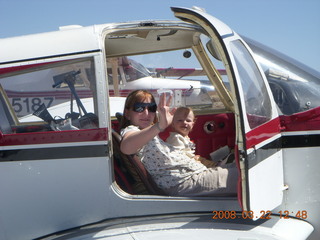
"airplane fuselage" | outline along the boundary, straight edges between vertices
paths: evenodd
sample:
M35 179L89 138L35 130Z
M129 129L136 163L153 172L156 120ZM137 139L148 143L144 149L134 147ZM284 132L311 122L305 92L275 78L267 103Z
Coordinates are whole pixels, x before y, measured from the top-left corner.
M193 239L196 235L204 238L212 235L226 239L242 238L253 239L318 239L320 235L320 193L319 189L320 177L318 173L320 149L320 106L313 102L308 108L285 116L282 112L287 105L275 101L279 89L270 87L265 73L248 44L230 28L203 11L181 8L171 8L177 17L185 21L153 21L98 25L0 40L0 112L0 189L1 193L0 218L0 239L79 239L83 237L105 239L116 239L120 236L127 237L135 235L147 239L167 239L180 233L183 239ZM239 170L238 191L237 196L195 197L181 197L150 193L147 187L143 193L135 189L133 178L123 164L118 142L119 124L116 112L123 112L124 99L133 89L148 89L158 99L159 90L171 91L174 97L174 107L187 106L193 108L197 119L190 137L196 145L196 153L209 159L211 153L227 146L235 154L235 162ZM200 77L193 75L177 77L170 74L184 61L188 64L200 65L203 70ZM169 71L159 71L157 76L147 70L158 67ZM192 54L191 58L184 58L183 53L187 48ZM159 136L165 140L171 129L167 129ZM139 68L133 59L142 63L147 69ZM284 87L281 97L287 95ZM319 88L319 83L312 83Z

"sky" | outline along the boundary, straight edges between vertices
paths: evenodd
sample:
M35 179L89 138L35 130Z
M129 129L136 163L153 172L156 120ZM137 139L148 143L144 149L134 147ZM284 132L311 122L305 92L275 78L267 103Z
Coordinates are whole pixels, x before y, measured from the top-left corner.
M194 6L204 8L206 12L221 20L239 34L244 35L279 51L303 63L320 72L320 0L156 0L63 0L0 0L0 38L4 38L22 35L58 30L59 26L72 25L80 25L87 26L95 24L118 22L125 22L135 20L176 20L170 8L172 6L190 8Z

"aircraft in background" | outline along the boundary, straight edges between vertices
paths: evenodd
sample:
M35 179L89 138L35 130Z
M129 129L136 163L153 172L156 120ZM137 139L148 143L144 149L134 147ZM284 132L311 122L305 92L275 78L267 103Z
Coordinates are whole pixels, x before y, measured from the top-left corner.
M105 24L87 27L76 26L63 28L59 31L5 39L0 40L0 119L0 188L2 195L0 209L0 239L116 239L122 238L166 239L179 236L184 239L204 238L212 235L220 239L248 238L271 239L319 239L320 208L319 175L317 171L319 164L317 157L320 153L320 130L319 73L292 61L287 61L283 56L239 35L222 22L201 10L173 7L172 11L181 21L152 21ZM226 148L233 150L240 174L237 196L195 197L183 197L167 196L155 189L146 171L135 161L119 152L119 120L116 113L122 111L125 98L133 89L149 89L157 97L165 90L174 96L173 106L187 106L192 108L198 117L190 137L196 144L196 154L209 158L210 154ZM126 167L128 162L134 165L135 175ZM138 182L144 186L143 191L135 189ZM168 128L160 137L165 138L169 132ZM167 67L169 60L176 65Z

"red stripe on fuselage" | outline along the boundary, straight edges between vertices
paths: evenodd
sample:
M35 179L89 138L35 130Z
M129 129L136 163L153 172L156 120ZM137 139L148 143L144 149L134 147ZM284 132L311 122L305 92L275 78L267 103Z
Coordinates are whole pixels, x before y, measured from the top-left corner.
M63 131L32 132L24 133L10 134L0 135L0 146L9 146L24 145L37 144L68 143L84 142L93 141L108 141L108 129L104 128L98 129L91 129Z
M320 131L320 107L316 107L318 108L311 109L307 111L294 114L289 116L281 115L280 117L259 126L254 129L246 134L247 144L247 149L248 149L272 137L281 132L306 132L306 134L311 134L307 131Z
M320 130L320 107L317 107L304 112L298 113L288 116L280 116L281 122L281 124L284 130L289 132L292 131L305 131Z
M260 143L280 133L281 126L280 125L280 118L276 118L255 128L246 134L246 147L247 149L251 148Z

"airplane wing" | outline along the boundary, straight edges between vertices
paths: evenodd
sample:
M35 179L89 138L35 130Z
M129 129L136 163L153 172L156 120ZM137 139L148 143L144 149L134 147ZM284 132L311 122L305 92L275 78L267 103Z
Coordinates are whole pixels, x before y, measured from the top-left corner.
M93 225L77 229L75 234L75 230L67 231L49 238L59 240L62 234L64 239L90 239L96 239L97 237L101 240L136 239L142 240L161 240L174 239L179 240L202 239L218 239L222 240L241 239L258 239L265 240L294 239L304 239L312 232L313 228L309 223L296 219L283 219L275 218L265 222L253 222L248 219L212 219L212 214L181 214L179 215L147 216L128 219L125 218L108 220L97 225Z
M175 77L182 78L188 76L202 76L206 75L205 71L203 69L191 68L156 68L155 70L157 74L165 77ZM221 75L226 75L226 70L222 69L220 69L218 70Z

